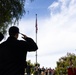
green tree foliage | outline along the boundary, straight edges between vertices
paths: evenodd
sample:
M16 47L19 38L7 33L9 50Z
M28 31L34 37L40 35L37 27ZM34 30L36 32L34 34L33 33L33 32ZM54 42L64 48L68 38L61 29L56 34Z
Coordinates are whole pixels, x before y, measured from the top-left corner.
M22 16L25 12L24 7L25 0L0 0L0 31L5 33L6 32L6 28L7 28L9 24L16 23Z
M13 24L18 23L19 19L21 19L25 12L25 7L24 9L25 1L27 0L0 0L0 32L1 32L5 33L8 26ZM31 2L34 0L30 0Z
M55 69L55 75L59 75L62 74L67 75L67 68L71 65L69 64L70 62L70 58L73 64L73 67L76 67L76 55L72 53L67 53L67 55L63 57L60 58L58 62L57 60L57 67Z

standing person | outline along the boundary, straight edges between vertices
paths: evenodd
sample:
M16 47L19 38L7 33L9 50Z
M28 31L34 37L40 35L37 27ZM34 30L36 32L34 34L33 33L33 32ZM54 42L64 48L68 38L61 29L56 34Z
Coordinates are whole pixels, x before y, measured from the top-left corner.
M76 75L76 71L74 65L73 67L73 63L72 58L70 58L69 63L68 71L68 75Z
M30 63L27 63L26 71L27 75L31 75L31 67Z
M27 52L36 51L38 48L36 44L32 38L25 36L27 35L22 34L23 38L22 36L23 40L19 40L17 39L19 34L19 28L15 26L13 26L9 28L9 36L6 41L5 40L2 44L1 42L0 49L0 75L24 75L24 71L27 66L26 63L26 58Z

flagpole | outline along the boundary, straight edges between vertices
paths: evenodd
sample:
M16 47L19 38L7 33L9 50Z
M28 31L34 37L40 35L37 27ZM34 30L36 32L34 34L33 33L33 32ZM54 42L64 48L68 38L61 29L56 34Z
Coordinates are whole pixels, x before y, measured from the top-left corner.
M36 65L37 63L37 49L36 51ZM36 45L37 43L37 32L36 34Z
M36 27L35 25L36 29L36 45L37 43L37 29L38 31L37 26L37 13L36 15ZM37 50L36 52L36 65L37 63Z

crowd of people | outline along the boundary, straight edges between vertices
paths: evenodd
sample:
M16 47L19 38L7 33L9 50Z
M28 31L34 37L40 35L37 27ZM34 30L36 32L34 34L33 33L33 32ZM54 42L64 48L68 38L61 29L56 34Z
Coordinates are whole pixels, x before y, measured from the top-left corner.
M35 66L34 69L34 70L32 75L54 75L55 70L51 68L46 68L48 67L44 68L44 65L41 69L39 66ZM26 71L26 75L31 75L31 67L29 66L27 66Z
M38 75L54 75L55 70L51 68L47 68L46 66L46 68L42 67L43 68L38 68ZM36 74L35 73L35 75L36 75Z

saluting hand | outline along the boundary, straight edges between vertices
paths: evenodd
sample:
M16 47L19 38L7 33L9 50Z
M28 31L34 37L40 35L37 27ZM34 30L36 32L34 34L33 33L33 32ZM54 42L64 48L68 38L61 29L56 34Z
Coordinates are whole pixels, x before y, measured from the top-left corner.
M20 33L21 34L23 39L26 39L28 37L24 34Z

